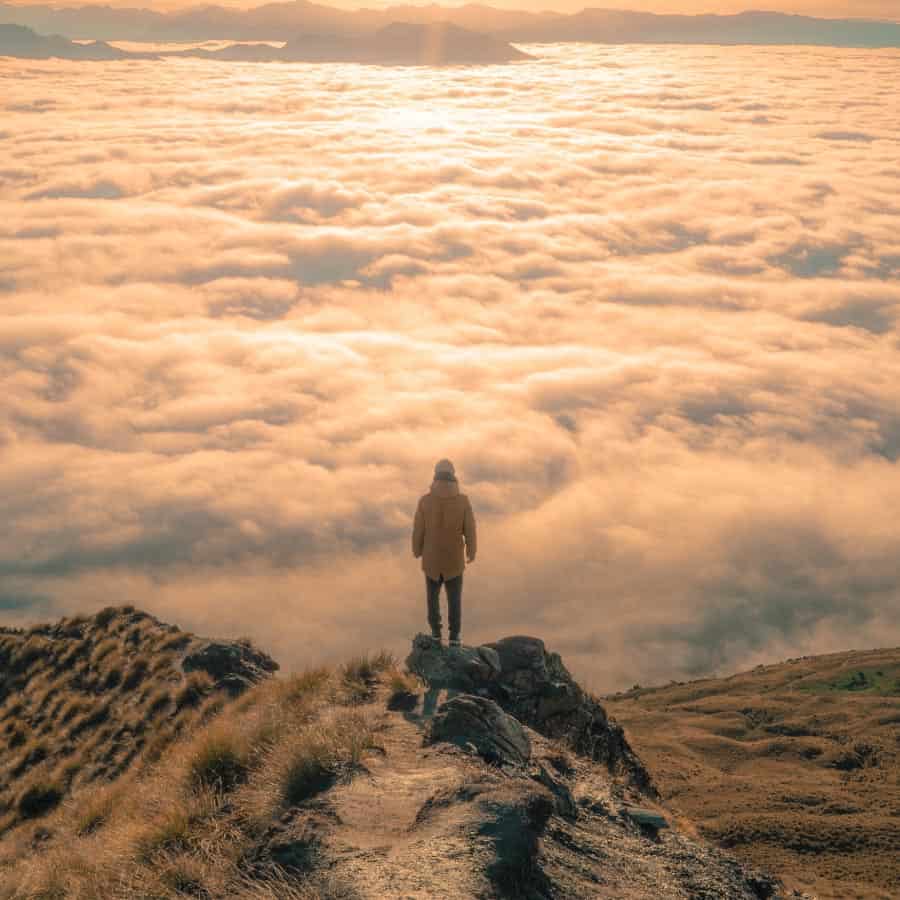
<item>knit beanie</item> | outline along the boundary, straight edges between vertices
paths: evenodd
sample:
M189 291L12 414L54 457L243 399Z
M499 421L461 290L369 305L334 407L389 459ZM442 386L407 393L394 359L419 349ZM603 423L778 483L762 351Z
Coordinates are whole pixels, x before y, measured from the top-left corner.
M452 462L448 459L444 458L437 462L434 471L434 476L436 480L445 480L452 481L456 480L454 467Z

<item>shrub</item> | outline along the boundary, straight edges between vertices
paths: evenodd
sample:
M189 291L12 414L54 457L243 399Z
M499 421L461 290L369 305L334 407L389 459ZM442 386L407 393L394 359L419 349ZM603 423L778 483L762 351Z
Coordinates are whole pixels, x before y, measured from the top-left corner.
M171 669L173 661L171 654L167 653L160 653L155 660L150 671L154 674L157 675L167 669Z
M392 695L405 694L417 694L422 688L422 683L416 676L411 673L395 668L388 675L387 683Z
M72 726L68 735L70 739L74 739L86 731L90 730L103 723L109 718L110 712L110 705L104 704L92 710L89 710L76 722Z
M284 770L282 794L285 804L292 805L303 802L329 787L341 771L358 767L366 750L373 748L373 730L369 719L357 713L345 712L329 723L316 727L311 726L288 744L287 750L290 755Z
M286 770L283 789L284 802L288 805L296 805L326 790L334 781L336 774L336 768L330 759L324 746L307 747L298 750L296 756Z
M410 710L416 707L419 692L422 688L422 684L418 678L410 673L402 671L398 668L394 668L388 675L387 682L390 692L390 696L388 700L388 708L394 710Z
M179 856L166 861L159 871L159 875L164 885L172 889L179 895L209 897L210 893L206 885L207 873L200 861L190 856Z

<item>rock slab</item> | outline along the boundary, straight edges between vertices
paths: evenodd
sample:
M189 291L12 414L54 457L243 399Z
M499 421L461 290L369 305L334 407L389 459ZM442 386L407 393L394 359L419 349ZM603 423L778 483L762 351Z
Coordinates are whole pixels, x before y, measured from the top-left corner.
M520 723L503 711L499 705L487 698L465 694L461 694L443 703L438 709L432 721L428 739L430 743L447 742L466 749L471 745L481 757L492 764L522 766L531 759L531 741Z

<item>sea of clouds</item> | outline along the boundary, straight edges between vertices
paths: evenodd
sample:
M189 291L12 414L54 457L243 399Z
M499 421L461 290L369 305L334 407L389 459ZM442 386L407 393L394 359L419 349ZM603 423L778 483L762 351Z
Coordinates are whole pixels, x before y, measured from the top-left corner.
M900 53L823 49L557 46L532 48L537 60L508 66L442 69L161 61L90 63L0 61L0 624L17 625L127 602L206 634L252 637L292 669L379 645L402 652L424 623L423 575L409 548L412 514L439 457L452 458L479 520L479 555L464 577L464 639L478 642L514 632L540 635L597 691L731 670L792 656L900 642Z

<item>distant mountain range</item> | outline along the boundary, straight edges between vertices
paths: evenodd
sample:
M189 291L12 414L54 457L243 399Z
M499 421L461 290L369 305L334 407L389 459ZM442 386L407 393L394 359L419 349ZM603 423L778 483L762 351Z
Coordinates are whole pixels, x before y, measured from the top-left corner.
M447 23L415 24L394 22L372 33L360 35L303 34L280 47L263 44L233 44L219 50L196 49L164 54L170 56L182 55L241 61L350 62L386 65L453 65L499 63L532 58L527 54L491 35L478 33Z
M286 36L317 35L331 38L372 36L393 24L426 25L442 22L505 41L528 43L584 41L606 43L790 44L855 47L900 47L900 23L855 19L824 19L769 12L748 12L735 15L661 15L617 10L587 9L572 15L504 10L472 4L459 7L423 6L393 6L386 9L343 10L302 0L293 0L242 10L213 6L200 6L165 14L148 9L99 6L64 7L0 3L0 22L23 25L45 34L58 34L73 39L147 41L199 41L219 39L239 41L284 41Z
M21 25L0 25L0 56L8 56L35 59L62 58L67 59L96 60L124 59L131 55L104 42L96 41L85 44L76 43L58 35L50 36L39 35L31 29Z
M266 43L237 43L215 50L200 48L146 52L125 51L104 42L78 43L58 35L44 36L27 27L19 25L0 25L0 56L36 59L53 58L91 60L158 58L164 56L193 57L231 61L268 62L350 62L384 65L457 65L501 63L530 58L527 54L493 36L470 31L448 23L437 22L430 24L392 23L372 33L359 35L305 34L278 46Z

